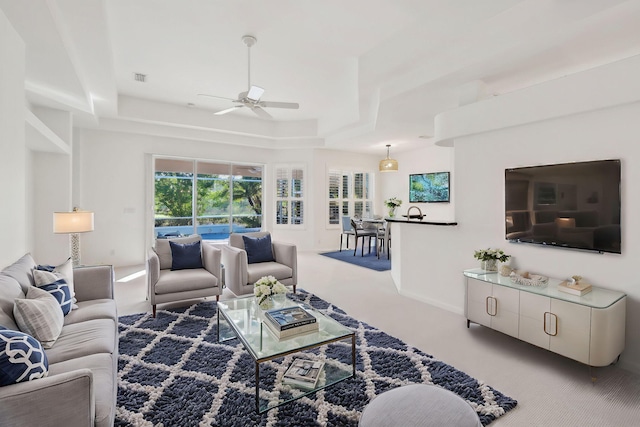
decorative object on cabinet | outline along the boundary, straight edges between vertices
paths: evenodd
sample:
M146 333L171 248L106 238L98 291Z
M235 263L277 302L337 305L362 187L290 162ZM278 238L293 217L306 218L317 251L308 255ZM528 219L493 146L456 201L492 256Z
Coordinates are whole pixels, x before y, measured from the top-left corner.
M575 275L570 278L562 282L558 286L558 290L569 294L581 296L588 293L592 291L592 285L582 281L582 277Z
M481 269L490 272L498 272L497 261L504 262L510 259L511 256L506 254L500 249L494 249L488 248L486 249L476 250L473 257L481 261Z
M507 277L513 272L513 269L508 265L502 265L499 270L500 275Z
M521 271L512 271L509 276L511 281L516 284L524 286L531 286L542 287L547 285L548 281L548 277L536 274L532 274L527 271L519 272Z

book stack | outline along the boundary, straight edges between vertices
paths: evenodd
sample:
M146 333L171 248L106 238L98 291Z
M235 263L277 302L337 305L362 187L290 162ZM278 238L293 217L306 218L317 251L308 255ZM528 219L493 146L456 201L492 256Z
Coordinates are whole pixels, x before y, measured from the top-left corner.
M317 319L305 309L299 306L293 306L279 309L275 309L266 311L264 317L264 323L271 332L279 339L309 332L318 331L318 326Z
M324 367L324 362L320 361L313 361L305 359L296 358L284 374L282 379L283 383L307 389L316 389Z
M583 282L579 281L572 283L567 282L569 281L562 281L558 286L558 290L567 293L579 296L581 296L591 292L592 288L590 284Z

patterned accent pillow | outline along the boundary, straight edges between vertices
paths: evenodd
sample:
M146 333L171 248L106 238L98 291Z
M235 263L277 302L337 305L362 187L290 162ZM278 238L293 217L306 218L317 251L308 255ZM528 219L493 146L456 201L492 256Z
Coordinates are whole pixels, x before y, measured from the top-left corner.
M33 272L35 286L39 287L53 283L61 279L63 279L68 286L72 301L71 309L77 309L75 294L73 287L73 271L71 265L71 259L59 266L39 265L36 268Z
M19 331L10 330L0 326L0 386L3 386L46 377L48 374L48 359L40 343L34 338L29 335Z
M38 286L38 288L46 291L56 298L65 317L72 309L73 302L70 291L65 279L59 279L54 282Z
M34 271L34 281L36 286L39 286L41 284L50 283L60 278L66 279L65 280L70 289L73 298L75 303L75 294L74 285L73 268L72 259L68 258L65 262L57 266L47 265L38 265ZM38 283L38 280L36 276L36 271L44 271L54 273L56 276L56 278L52 280L45 280L42 282Z
M60 334L64 323L64 316L57 300L48 292L37 287L31 287L28 291L25 299L16 299L14 303L14 316L17 324L21 331L27 333L37 339L41 343L44 348L51 348Z

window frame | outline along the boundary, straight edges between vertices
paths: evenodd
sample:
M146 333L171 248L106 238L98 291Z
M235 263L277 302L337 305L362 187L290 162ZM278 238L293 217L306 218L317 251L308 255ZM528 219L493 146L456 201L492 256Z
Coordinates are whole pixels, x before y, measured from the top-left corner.
M369 171L357 170L348 170L344 168L328 168L327 172L326 181L327 188L325 193L326 203L326 208L325 212L327 216L325 222L327 229L341 228L341 216L347 216L353 217L356 212L356 203L362 203L362 217L369 217L374 215L375 199L375 173ZM362 197L355 197L358 193L356 190L356 176L362 174ZM337 202L338 208L338 218L332 223L332 202ZM332 177L335 181L335 177L339 177L337 183L337 187L338 193L336 197L332 197ZM345 198L345 192L348 193Z
M308 177L306 164L300 163L282 163L273 165L273 225L274 229L295 229L297 230L306 229L306 207L308 207L307 186ZM302 209L301 222L296 224L291 223L293 202L301 202ZM294 171L301 171L302 175L300 191L301 197L294 197L294 179L293 175ZM287 223L278 223L279 211L278 204L281 202L286 202L288 207ZM283 171L287 181L287 195L283 196L279 194L280 189L281 171Z

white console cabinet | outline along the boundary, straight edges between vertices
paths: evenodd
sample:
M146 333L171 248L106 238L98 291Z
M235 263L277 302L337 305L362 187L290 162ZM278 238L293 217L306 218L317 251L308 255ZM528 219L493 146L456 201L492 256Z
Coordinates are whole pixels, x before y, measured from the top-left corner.
M625 335L626 297L625 293L594 287L591 292L581 297L559 291L557 287L561 280L550 279L548 284L543 287L523 286L512 283L510 278L476 269L464 270L466 291L465 312L468 327L472 321L591 366L605 366L614 362L624 349Z

